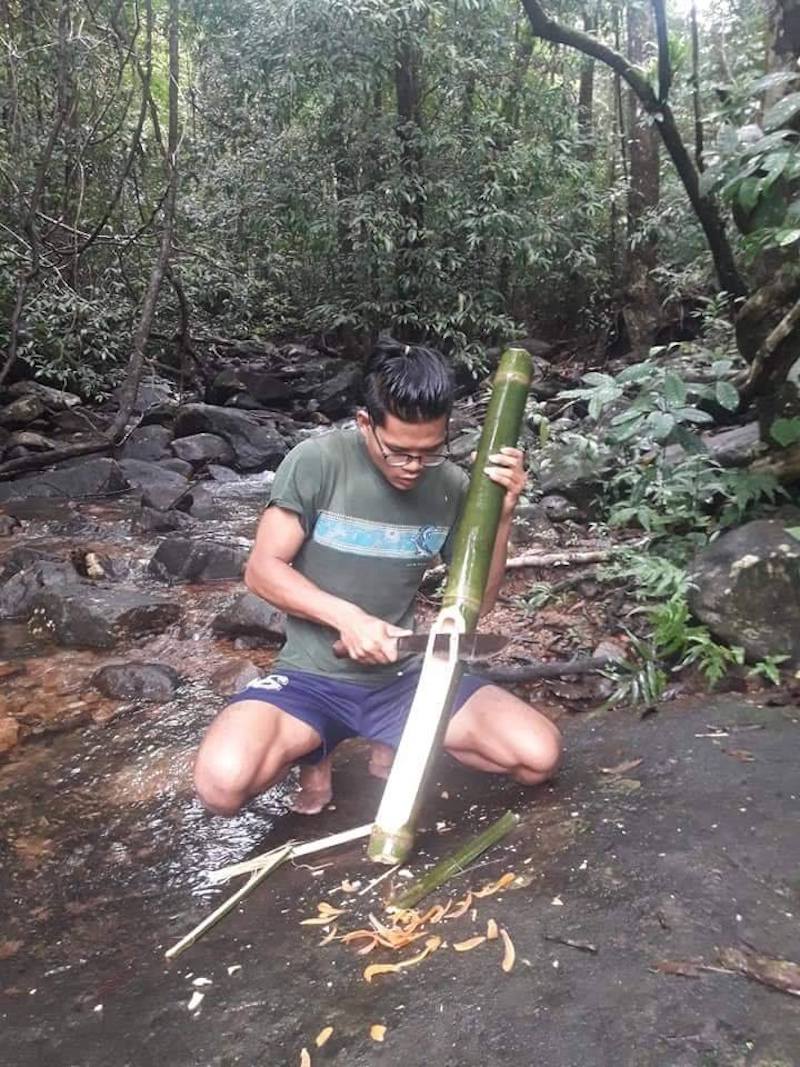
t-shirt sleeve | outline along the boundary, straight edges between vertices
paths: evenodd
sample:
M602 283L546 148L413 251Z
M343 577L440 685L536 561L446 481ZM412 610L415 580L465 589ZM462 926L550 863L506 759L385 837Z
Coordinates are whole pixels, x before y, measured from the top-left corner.
M296 513L300 519L306 536L311 533L319 510L325 484L323 455L316 440L310 440L300 444L290 451L278 467L272 485L268 506L276 505Z
M458 500L455 517L440 553L443 562L449 566L452 560L454 535L457 522L464 504L469 486L470 478L462 469L456 468L458 472L458 476L456 480L456 492Z

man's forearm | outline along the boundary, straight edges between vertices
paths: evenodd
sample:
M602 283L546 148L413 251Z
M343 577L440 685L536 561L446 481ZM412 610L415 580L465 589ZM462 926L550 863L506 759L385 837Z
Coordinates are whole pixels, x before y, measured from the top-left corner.
M249 561L244 578L248 589L274 606L294 616L322 624L339 631L348 621L364 613L355 604L325 592L284 561L273 557L257 566Z
M508 544L513 518L513 513L507 517L503 516L499 523L487 580L486 588L481 606L481 615L488 613L494 606L505 576L507 557Z

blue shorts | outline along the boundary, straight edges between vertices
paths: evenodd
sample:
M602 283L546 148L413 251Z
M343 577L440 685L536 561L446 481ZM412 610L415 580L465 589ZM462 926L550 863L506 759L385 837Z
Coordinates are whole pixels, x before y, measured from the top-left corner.
M285 669L256 680L230 700L228 704L256 700L273 705L312 727L322 737L320 746L300 761L313 764L320 761L345 739L359 737L382 742L394 748L398 746L418 683L419 670L412 670L383 686L378 687L339 681L327 676L291 669ZM479 689L492 683L480 676L463 674L449 714L454 714Z

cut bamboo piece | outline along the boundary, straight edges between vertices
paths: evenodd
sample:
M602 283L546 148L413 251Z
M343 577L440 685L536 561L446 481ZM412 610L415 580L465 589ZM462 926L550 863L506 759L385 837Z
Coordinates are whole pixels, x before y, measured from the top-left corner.
M291 860L297 859L368 836L373 828L371 823L360 826L315 840L298 843L293 841L287 843L291 848ZM215 883L220 883L241 874L259 870L271 861L276 854L282 851L285 845L244 861L208 873L210 880Z
M291 852L291 845L287 844L275 853L269 862L256 871L252 872L248 881L229 897L216 909L175 945L164 953L167 959L173 959L194 943L209 929L234 908L236 904L246 896L274 870L287 860Z
M524 349L510 348L504 352L494 379L493 389L465 502L455 531L453 559L441 610L431 631L417 689L372 830L368 853L372 860L389 865L402 863L412 849L416 817L437 740L441 737L460 675L458 659L458 635L473 631L479 616L497 533L505 490L485 474L485 467L491 464L489 456L517 443L532 373L532 359ZM434 635L452 633L447 654L434 653Z
M415 907L418 902L456 875L461 873L480 855L503 839L519 822L519 815L508 811L479 835L455 852L446 857L438 864L414 883L396 900L392 902L393 907L403 910Z
M383 794L370 839L368 854L373 861L393 866L404 861L413 846L415 822L425 776L436 746L436 740L446 720L446 713L459 682L462 669L458 656L458 632L452 632L448 654L433 651L436 635L462 625L456 612L442 612L432 628L417 687L407 720Z

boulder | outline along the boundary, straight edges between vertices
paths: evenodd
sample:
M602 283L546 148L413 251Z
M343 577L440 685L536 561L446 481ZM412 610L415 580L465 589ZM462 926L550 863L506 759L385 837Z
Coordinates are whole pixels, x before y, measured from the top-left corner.
M33 601L28 625L33 633L50 635L55 642L66 647L112 648L117 641L162 632L180 619L181 611L178 605L151 593L117 587L107 588L87 584L78 588L70 587L42 592Z
M189 482L185 477L157 463L129 459L120 461L120 467L131 486L141 491L142 505L164 511L174 507L189 492Z
M579 519L580 513L578 508L563 495L553 493L542 497L538 505L551 522L560 522Z
M38 398L46 408L53 412L65 411L77 407L81 404L81 397L63 390L50 387L34 381L19 381L8 387L8 394L16 398L26 396L32 396Z
M211 679L212 686L217 693L224 696L232 696L242 691L252 682L264 673L259 668L249 660L228 662L215 671Z
M248 396L255 407L268 407L288 404L293 394L291 387L283 380L265 371L247 367L229 367L220 372L215 378L207 390L207 399L210 404L226 405L244 395Z
M536 456L537 486L545 495L555 493L563 495L580 505L597 492L602 485L613 463L613 456L610 450L602 446L591 447L584 442L579 444L570 440L552 442Z
M4 580L0 593L0 618L27 618L38 596L51 589L62 589L81 584L81 578L73 565L67 561L52 559L41 559L30 563L8 573L5 567L3 573Z
M92 685L107 697L127 700L131 699L162 703L171 699L180 684L180 676L172 667L157 663L130 662L109 664L97 671L92 678Z
M233 450L235 466L242 470L252 470L275 469L288 451L288 444L272 425L263 424L244 411L198 403L185 405L179 410L175 425L175 437L180 438L203 433L214 434L226 440Z
M212 619L211 628L216 635L232 638L243 636L257 638L264 644L282 643L285 637L285 615L260 597L250 592L246 592L237 596Z
M220 506L216 501L209 489L201 484L193 486L185 498L178 503L177 507L186 512L193 518L202 520L223 518L224 514Z
M119 464L109 458L89 458L77 463L62 466L44 473L21 478L8 482L0 483L0 502L13 499L48 498L83 499L120 493L128 488L128 483Z
M771 654L789 656L791 665L800 665L800 538L791 535L783 522L772 520L758 520L724 534L701 552L689 571L695 587L690 590L689 602L693 613L721 640L744 648L748 659L756 660Z
M5 444L6 456L13 449L19 448L28 451L48 451L57 447L56 442L40 433L28 430L17 430L10 434Z
M206 470L209 477L214 481L220 483L226 483L235 482L241 480L241 476L229 467L216 464L209 464Z
M362 374L360 366L355 363L344 363L337 361L334 365L340 367L333 374L329 374L318 383L298 389L296 395L301 398L313 398L316 402L318 410L331 419L342 418L352 414L354 408L361 399L361 386Z
M188 463L199 466L210 461L217 461L224 464L228 464L234 460L234 451L230 444L223 438L215 434L207 433L201 433L179 438L172 442L172 450L175 456Z
M15 531L21 527L20 521L16 516L8 514L0 514L0 537L7 537L12 535Z
M226 545L211 541L191 540L178 536L165 538L148 564L150 574L165 581L174 582L182 581L191 582L236 579L241 578L249 552L246 548Z
M0 425L11 428L24 426L40 418L45 413L45 406L39 398L34 396L22 396L0 409Z
M0 754L3 754L15 747L19 739L20 728L18 723L12 716L2 716L0 719Z
M173 471L188 479L193 475L193 468L192 464L176 457L171 457L160 461L160 465L165 469Z
M153 462L173 457L169 446L172 440L172 433L167 427L155 424L138 427L134 429L119 450L119 459L124 460L135 460Z
M158 405L167 404L174 401L176 390L173 383L154 375L149 378L140 382L134 403L133 412L139 414L147 412ZM123 386L119 386L115 391L113 395L116 402L119 403Z

